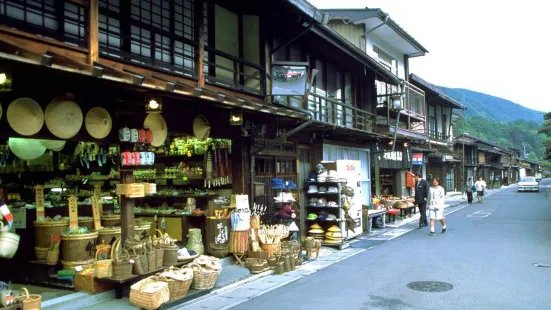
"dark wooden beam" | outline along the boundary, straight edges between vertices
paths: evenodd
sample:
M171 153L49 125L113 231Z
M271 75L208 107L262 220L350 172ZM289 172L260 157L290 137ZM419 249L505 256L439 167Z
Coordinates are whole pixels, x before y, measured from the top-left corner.
M194 38L197 43L195 47L195 69L197 77L197 87L201 88L205 86L204 65L204 55L205 51L204 40L204 18L203 11L204 13L203 5L204 5L203 1L195 1L194 28ZM212 58L208 60L213 61ZM209 18L213 18L210 15Z
M134 214L135 198L128 198L121 194L121 200L120 204L121 208L121 239L126 241L128 237L134 237ZM121 184L129 184L134 183L134 179L133 172L121 170Z
M98 0L90 0L89 13L88 41L88 46L89 50L88 55L88 63L91 64L98 61L99 57L99 9Z

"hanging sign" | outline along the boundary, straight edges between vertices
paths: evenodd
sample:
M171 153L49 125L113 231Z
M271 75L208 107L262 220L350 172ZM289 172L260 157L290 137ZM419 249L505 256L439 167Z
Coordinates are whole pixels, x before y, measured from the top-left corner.
M78 216L77 201L78 201L77 197L73 196L72 196L68 198L69 218L69 227L72 228L78 228Z
M44 188L42 185L39 185L35 186L35 199L36 211L37 219L46 217L45 216L44 207Z
M26 213L27 209L25 208L12 208L11 213L12 211L13 217L13 227L17 229L25 229L26 227Z
M417 165L422 166L423 162L423 153L413 153L412 156L412 163L413 165Z
M95 230L99 230L101 227L101 223L100 212L101 202L100 198L96 197L92 197L92 213L93 217L94 225Z
M236 208L237 209L247 209L249 208L249 204L248 195L232 195L232 207Z
M98 199L98 211L101 215L103 212L103 207L101 201L101 186L102 185L98 184L94 186L94 197L97 197ZM100 228L95 228L98 229Z

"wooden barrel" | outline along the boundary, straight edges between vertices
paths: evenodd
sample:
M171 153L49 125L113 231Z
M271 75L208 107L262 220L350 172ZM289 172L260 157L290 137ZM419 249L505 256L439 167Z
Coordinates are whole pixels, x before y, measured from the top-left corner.
M121 225L121 216L118 214L105 214L101 216L101 223L102 227L120 227Z
M238 231L236 230L231 230L230 233L230 252L232 253L239 254L243 254L248 252L249 236L249 231L247 230Z
M78 225L81 227L87 227L89 231L95 230L94 223L94 221L92 217L79 217L78 220Z
M35 221L33 223L35 231L35 246L41 248L49 248L51 243L51 234L60 234L68 229L69 225L69 221L57 221L39 222Z
M112 245L116 238L120 238L121 236L121 229L120 227L117 227L113 228L105 228L98 230L98 235L97 244L99 245L103 243L107 244Z
M98 236L98 232L93 232L82 234L61 234L61 249L63 261L68 262L85 262L90 260L94 261L95 255L96 244Z

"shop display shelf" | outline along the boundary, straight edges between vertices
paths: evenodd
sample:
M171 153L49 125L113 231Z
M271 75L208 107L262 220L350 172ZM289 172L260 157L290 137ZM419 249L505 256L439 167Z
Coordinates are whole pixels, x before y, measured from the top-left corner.
M188 156L184 154L180 155L176 154L170 155L171 154L168 154L164 155L155 155L155 159L171 159L176 160L174 159L193 161L203 161L205 156L204 154L198 154L190 156Z
M338 209L341 207L335 206L305 206L308 208L313 208L311 209L319 208L334 209Z
M142 197L136 199L155 198L214 198L220 196L218 195L193 195L189 194L191 195L149 195Z
M314 181L308 181L305 183L310 184L343 184L348 182L346 181L326 181L322 182Z
M321 193L318 192L314 193L305 193L308 195L338 195L341 193L339 192L329 192Z

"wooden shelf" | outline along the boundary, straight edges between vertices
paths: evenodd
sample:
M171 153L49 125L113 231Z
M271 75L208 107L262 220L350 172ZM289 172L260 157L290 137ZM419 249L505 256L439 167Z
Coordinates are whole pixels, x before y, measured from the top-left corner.
M308 206L308 205L305 207L310 208L314 208L312 209L319 208L335 209L337 209L341 208L337 206L338 207L330 206Z
M200 198L212 198L220 196L218 195L193 195L189 194L191 195L150 195L143 197L138 197L134 199L137 199L156 198Z

